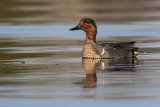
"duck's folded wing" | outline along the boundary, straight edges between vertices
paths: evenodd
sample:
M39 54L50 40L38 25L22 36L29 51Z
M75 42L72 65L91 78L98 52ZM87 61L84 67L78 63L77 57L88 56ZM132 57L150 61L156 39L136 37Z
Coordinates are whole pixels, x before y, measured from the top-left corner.
M133 42L122 42L116 43L112 43L100 44L103 45L105 49L132 49L134 45L135 41L131 41Z
M103 55L110 55L111 58L112 56L115 57L120 57L118 56L124 57L128 57L133 55L135 50L138 50L138 48L134 47L134 43L136 42L132 41L134 42L125 42L113 43L109 43L101 44L99 45L103 47L100 52L102 56Z

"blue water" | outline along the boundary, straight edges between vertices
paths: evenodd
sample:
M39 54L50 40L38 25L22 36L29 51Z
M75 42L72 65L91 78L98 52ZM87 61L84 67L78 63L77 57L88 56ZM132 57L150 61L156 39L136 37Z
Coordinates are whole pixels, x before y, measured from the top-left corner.
M158 107L160 104L158 100L156 101L148 101L150 102L146 101L102 101L92 100L88 101L84 100L83 101L71 100L73 101L67 100L63 100L47 99L26 99L28 100L20 99L14 99L16 100L11 99L7 99L8 101L4 100L6 99L1 99L0 102L1 102L1 106L8 107L22 107L20 106L27 107L35 106L42 107L54 107L52 106L61 107L70 107L74 105L74 106L79 107L98 107L96 106L107 107L105 106L110 107L125 107L123 106L128 107L128 106L131 107L144 107L142 106L149 107Z
M105 107L119 107L130 106L143 107L141 106L150 107L159 106L160 92L159 94L160 85L159 80L160 72L159 61L160 63L159 49L160 45L159 42L160 26L159 22L136 22L128 24L118 24L98 25L98 31L97 42L118 41L130 41L134 40L138 43L134 44L145 52L137 56L137 59L125 61L121 60L116 61L112 60L108 60L97 62L96 60L86 61L82 60L81 55L85 37L85 33L81 31L72 32L68 30L76 25L29 25L25 26L21 25L3 26L0 27L0 33L1 45L0 49L1 53L0 68L1 72L0 85L0 106L5 107L30 107L34 106L45 107L43 106L51 107L55 106L60 107L68 107L72 106L83 107L81 106L90 107L98 107L96 106Z
M0 36L3 37L41 37L52 37L66 39L80 39L84 40L85 36L85 33L81 31L72 32L68 30L76 25L55 25L29 25L25 26L19 25L21 26L0 26ZM159 28L160 30L160 23L156 21L153 21L149 22L134 22L129 24L125 24L111 25L110 24L104 25L98 25L98 35L97 39L111 36L111 37L118 36L156 36L158 37L160 33Z
M160 56L160 20L159 9L160 5L159 0L84 0L1 0L0 19L0 100L0 107L69 107L73 106L80 107L159 107L160 105ZM136 41L135 46L140 48L141 52L137 57L138 58L123 60L125 59L117 60L110 59L104 60L82 60L82 50L85 39L85 32L81 31L82 30L71 32L69 29L76 26L82 17L87 17L92 18L96 21L98 29L97 39L97 43L107 42L132 41Z

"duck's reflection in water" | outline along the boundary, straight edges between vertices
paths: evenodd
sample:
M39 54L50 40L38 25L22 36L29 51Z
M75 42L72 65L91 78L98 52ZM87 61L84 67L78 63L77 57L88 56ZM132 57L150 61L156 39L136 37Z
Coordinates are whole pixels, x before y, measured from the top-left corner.
M83 65L85 72L86 76L86 80L85 78L82 83L83 83L83 86L87 88L88 87L89 88L90 86L90 88L95 87L96 87L97 78L96 73L97 67L98 69L98 64L99 60L95 59L82 59Z
M86 78L81 82L84 88L94 88L98 85L96 83L97 81L97 77L96 72L111 72L109 71L116 72L134 72L135 70L134 65L138 63L138 60L135 58L125 58L121 59L82 59L84 70L85 70Z

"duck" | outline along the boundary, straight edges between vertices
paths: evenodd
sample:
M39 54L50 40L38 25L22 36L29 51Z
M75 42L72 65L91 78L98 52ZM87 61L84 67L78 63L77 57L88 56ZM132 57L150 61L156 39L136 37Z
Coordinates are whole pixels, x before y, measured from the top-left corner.
M96 42L97 28L96 22L93 19L89 18L82 18L79 23L76 27L70 29L70 31L81 30L85 31L86 33L86 37L85 42L82 53L82 58L98 59L113 58L132 58L136 57L139 53L139 51L138 47L134 47L135 41L126 42L110 43L103 43L99 44Z

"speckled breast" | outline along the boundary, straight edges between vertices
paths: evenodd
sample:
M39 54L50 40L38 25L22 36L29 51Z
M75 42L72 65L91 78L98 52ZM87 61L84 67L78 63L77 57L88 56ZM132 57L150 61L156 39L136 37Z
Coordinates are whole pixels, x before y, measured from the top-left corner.
M100 54L99 56L97 51L99 51L95 48L97 47L93 47L95 46L91 43L87 43L84 45L83 52L83 57L86 58L100 58Z

